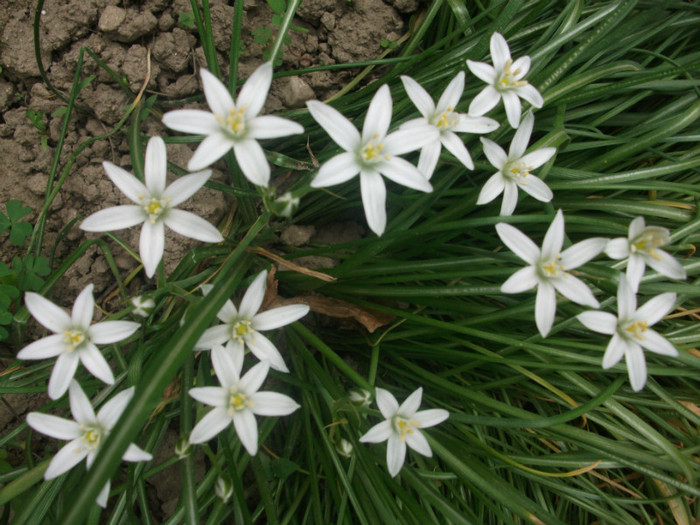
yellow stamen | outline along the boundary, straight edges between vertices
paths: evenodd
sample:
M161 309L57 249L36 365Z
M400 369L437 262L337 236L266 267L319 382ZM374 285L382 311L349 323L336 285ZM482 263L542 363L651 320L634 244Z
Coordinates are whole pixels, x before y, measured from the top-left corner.
M253 331L250 320L239 320L233 325L232 332L232 339L240 344L242 344L252 335Z
M636 321L624 329L629 332L637 339L643 340L644 338L643 334L647 329L647 321Z
M101 430L97 428L91 427L80 427L84 432L81 438L85 444L87 448L94 450L99 446L101 440L102 434Z
M85 341L85 337L84 333L78 330L68 330L64 332L64 342L66 345L66 351L71 352L79 346Z

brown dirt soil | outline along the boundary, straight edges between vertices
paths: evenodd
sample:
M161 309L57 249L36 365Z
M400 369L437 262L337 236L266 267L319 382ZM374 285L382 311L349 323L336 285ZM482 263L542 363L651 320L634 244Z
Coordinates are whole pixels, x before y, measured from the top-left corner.
M190 0L45 0L40 28L41 58L51 83L66 96L73 82L80 49L85 46L126 81L136 94L146 79L148 53L151 57L151 74L144 97L157 92L162 100L183 98L201 92L197 71L206 61L196 30L180 24L181 13L191 13ZM19 199L34 210L26 220L34 221L44 201L49 173L61 131L63 116L52 114L65 105L41 80L34 53L32 26L36 0L3 0L0 6L0 210L10 199ZM419 0L304 0L293 23L308 32L291 31L291 43L283 48L281 70L377 58L382 53L381 40L396 40L406 31L408 16L419 8ZM50 252L61 230L73 219L86 216L102 208L128 202L105 175L101 164L105 159L131 171L131 160L124 132L92 143L77 157L62 188L50 209L43 246L43 254ZM132 100L97 62L86 54L82 76L97 75L83 91L65 137L58 173L77 146L86 140L111 130ZM319 72L274 81L265 111L302 107L309 98L325 98L340 88L354 73L345 71L339 73ZM94 247L86 252L55 287L54 301L68 307L85 284L94 283L98 302L113 289L113 279L102 254ZM252 40L255 29L268 26L275 35L270 7L262 0L245 0L243 27L244 50L238 73L243 80L261 63L264 47ZM231 0L210 0L212 29L221 67L226 73L234 9ZM39 394L28 396L3 396L0 408L0 429L13 428L27 412L45 405L46 396ZM216 224L227 214L231 204L220 193L205 188L183 206ZM154 478L155 488L150 495L165 516L174 508L179 492L179 468L176 464ZM168 232L164 260L167 272L197 243ZM96 235L84 233L75 224L56 245L56 262L70 254L79 243ZM113 242L111 250L124 277L137 266L135 260ZM168 145L168 160L184 167L193 149L185 145ZM0 261L9 262L19 251L1 234ZM149 135L168 134L165 128L152 117L143 124L141 132ZM170 457L177 436L171 431L156 461ZM138 228L117 232L135 250L138 246ZM28 109L42 112L45 131L40 131L27 116ZM326 226L315 233L319 240L335 236ZM132 292L136 293L147 281L134 279ZM293 231L282 242L297 244ZM2 369L14 360L3 358ZM325 267L333 261L314 261ZM225 179L215 168L214 178ZM30 333L41 328L30 323ZM355 223L351 230L362 230Z

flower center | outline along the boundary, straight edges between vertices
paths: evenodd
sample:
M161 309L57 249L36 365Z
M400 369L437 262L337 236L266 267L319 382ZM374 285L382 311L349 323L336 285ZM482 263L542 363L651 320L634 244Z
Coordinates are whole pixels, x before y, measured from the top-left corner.
M413 434L415 428L419 428L421 426L419 422L415 420L408 420L403 418L397 415L394 419L394 424L395 430L399 435L402 442L405 441L407 434Z
M642 252L657 260L663 259L656 249L656 248L667 244L668 240L668 234L667 230L660 228L647 228L635 239L630 244L630 249L631 253Z
M557 255L554 259L541 263L541 271L544 277L551 278L566 275L565 268L564 266L560 264L561 255L557 253Z
M381 152L384 147L383 142L377 140L380 136L376 132L372 139L363 145L360 152L361 161L365 164L375 164L384 160L389 160L389 155L382 155Z
M511 71L511 67L513 62L512 59L508 59L504 66L503 71L497 84L497 87L504 89L508 89L520 87L527 85L527 81L523 80L517 80L516 78L521 72L520 68L516 69L515 71Z
M433 118L431 123L437 127L441 131L449 131L453 127L457 125L459 121L459 117L457 113L454 112L454 107L450 105L447 110L442 113L437 115Z
M66 352L71 352L83 344L86 339L85 334L82 330L75 329L64 331L64 342L66 345Z
M228 115L224 116L217 114L216 117L219 124L226 132L233 135L234 137L241 138L246 134L246 125L245 112L247 108L246 106L242 106L239 108L230 108Z
M229 396L227 414L232 417L234 413L242 411L253 407L254 403L242 392L241 393L235 385L229 389Z
M148 221L153 224L163 217L163 215L168 211L168 203L171 199L167 198L163 199L159 199L152 197L149 199L145 199L140 196L143 209L146 212Z
M87 448L91 450L95 450L99 447L102 435L102 430L96 427L86 426L85 427L81 426L81 428L84 432L81 438Z
M529 175L531 175L530 170L531 168L519 160L508 163L503 170L503 175L513 181L520 185L526 185L527 183L525 179Z
M625 330L631 334L635 338L639 340L643 340L644 338L643 334L647 329L647 321L636 321L626 327L625 326Z
M248 320L239 320L233 325L232 329L231 336L233 340L240 344L244 344L252 335L254 331L251 326L251 322Z

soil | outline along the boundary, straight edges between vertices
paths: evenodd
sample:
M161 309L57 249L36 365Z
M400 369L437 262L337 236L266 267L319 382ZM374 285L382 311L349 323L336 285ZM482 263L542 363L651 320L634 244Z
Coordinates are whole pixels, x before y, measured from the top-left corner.
M135 95L147 78L147 60L150 54L151 72L144 97L159 93L159 100L179 100L201 92L198 71L206 62L196 29L188 26L189 0L45 0L39 29L41 60L51 83L66 97L71 90L81 48L87 48L126 82ZM50 171L64 119L58 110L66 104L43 83L34 53L33 24L36 0L2 0L0 8L0 211L7 200L18 199L34 210L25 220L34 221L45 199ZM290 31L291 43L283 48L281 70L371 59L382 54L381 40L396 41L406 30L409 16L419 8L419 0L303 0L293 24L302 30ZM107 139L96 140L78 155L49 211L43 247L46 256L55 244L55 266L82 242L97 235L84 233L75 223L62 238L58 234L75 218L85 217L105 207L129 202L106 176L101 164L106 159L128 170L133 169L124 132ZM78 107L68 125L59 164L59 174L71 154L82 142L110 131L123 116L133 97L125 93L110 74L86 53L81 77L96 76L79 95ZM326 98L342 87L355 72L346 70L338 73L320 72L274 80L265 111L303 107L305 100ZM98 303L113 289L113 279L103 255L94 247L88 250L59 282L52 299L67 308L84 286L93 282ZM272 12L265 0L245 0L242 35L244 50L238 69L242 81L262 62L264 46L254 41L254 31L276 34ZM222 73L226 74L234 8L231 0L210 0L212 31ZM229 212L231 204L221 193L205 188L182 206L216 224ZM26 413L47 403L44 395L3 396L0 408L0 429L13 428ZM153 479L155 487L149 496L156 499L164 517L173 509L179 494L179 468L176 464ZM285 233L282 241L296 246L310 241L333 242L333 226L308 226ZM171 271L196 242L168 232L164 260L166 271ZM136 261L115 243L110 244L117 264L124 277L136 267ZM184 167L193 150L189 145L168 145L168 160ZM156 118L147 118L140 131L149 136L169 133ZM0 235L0 261L8 262L20 251ZM138 228L118 232L127 245L138 248ZM177 433L173 432L161 450L158 462L171 455ZM27 115L30 109L40 113L42 125L36 126ZM134 294L149 282L135 278L132 284ZM359 236L363 228L355 224L335 230L353 231ZM221 171L215 169L214 179L225 180ZM334 261L314 261L320 267ZM1 370L14 360L4 359ZM29 330L38 330L30 321Z

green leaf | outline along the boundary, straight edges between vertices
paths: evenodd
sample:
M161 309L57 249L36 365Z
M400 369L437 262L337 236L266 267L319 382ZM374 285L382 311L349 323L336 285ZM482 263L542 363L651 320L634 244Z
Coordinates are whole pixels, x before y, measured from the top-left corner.
M23 205L21 201L17 200L11 200L6 203L6 207L9 217L12 222L15 222L27 215L31 212L31 208Z
M288 477L293 473L299 469L299 465L291 460L284 458L278 458L273 460L270 466L272 471L273 475L282 480L286 479Z
M286 9L286 2L283 0L267 0L267 2L269 6L274 13L278 15L283 13Z
M23 245L27 237L31 235L33 227L29 223L25 222L20 222L13 225L10 235L10 242L15 245L19 246Z

